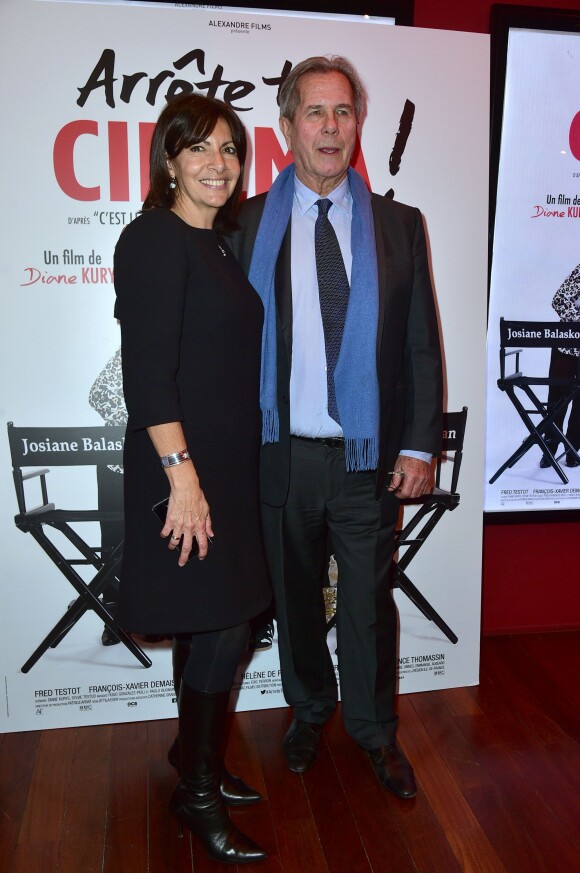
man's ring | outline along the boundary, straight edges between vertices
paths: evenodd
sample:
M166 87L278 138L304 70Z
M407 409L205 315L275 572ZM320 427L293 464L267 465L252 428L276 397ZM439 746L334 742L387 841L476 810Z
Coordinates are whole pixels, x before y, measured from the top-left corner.
M402 478L406 477L405 476L405 472L402 470L397 470L393 471L389 471L389 475L394 476L396 475Z
M180 537L178 536L171 536L171 540L175 541L179 541L180 539Z

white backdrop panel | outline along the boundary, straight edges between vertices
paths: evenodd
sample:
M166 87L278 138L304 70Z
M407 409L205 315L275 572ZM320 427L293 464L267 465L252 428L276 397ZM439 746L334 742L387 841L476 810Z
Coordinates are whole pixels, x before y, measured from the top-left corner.
M408 570L411 577L460 638L455 647L397 593L401 622L401 692L474 684L478 678L485 347L488 72L488 38L478 35L390 27L363 19L350 21L166 6L6 0L0 9L0 27L4 37L0 65L6 134L0 143L3 164L2 219L6 254L0 266L1 288L5 299L0 360L4 382L1 405L0 457L2 573L1 672L4 678L0 731L173 717L169 645L149 646L153 666L145 671L122 646L103 648L99 642L102 627L94 615L86 615L59 646L45 654L26 676L19 669L71 601L73 590L30 537L17 530L12 520L16 509L5 423L42 426L97 425L102 421L86 400L93 380L119 346L119 332L113 317L112 252L120 231L142 204L140 134L146 136L163 106L167 89L178 77L231 102L239 112L254 143L245 186L249 195L271 183L286 152L277 125L276 86L263 81L280 77L285 63L324 53L344 54L354 62L369 89L369 109L362 128L362 152L372 189L382 194L393 187L397 199L420 206L425 216L445 352L448 410L469 406L460 507L447 516ZM239 709L282 705L276 643L271 651L258 654L240 670ZM94 470L69 474L57 468L49 474L61 505L95 507L97 496ZM414 121L397 176L390 175L389 160L406 100L415 104ZM66 140L67 124L83 122L83 134ZM114 67L94 73L104 53ZM78 263L65 263L65 249L78 258ZM175 63L197 49L180 71ZM97 87L86 89L92 74Z

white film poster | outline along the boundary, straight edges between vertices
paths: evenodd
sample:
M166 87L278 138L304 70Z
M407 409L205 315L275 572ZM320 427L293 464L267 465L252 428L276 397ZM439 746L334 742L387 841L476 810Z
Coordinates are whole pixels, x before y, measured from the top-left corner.
M267 189L290 158L278 129L276 96L280 80L297 61L314 54L345 54L360 71L370 94L356 165L374 190L420 206L425 216L445 352L448 410L469 409L458 508L445 516L406 572L459 638L454 645L397 590L401 621L401 692L474 684L478 680L484 389L487 167L488 41L486 36L399 28L361 19L307 18L239 10L104 3L67 3L49 0L7 0L0 8L0 26L5 39L0 65L7 128L13 132L0 143L6 168L2 192L5 256L0 267L5 300L0 353L4 384L0 438L2 609L0 616L2 693L0 731L175 717L169 641L137 641L153 664L146 669L124 645L101 646L102 621L89 609L54 647L49 647L25 673L22 668L78 595L34 535L14 525L17 503L6 427L39 429L18 443L33 471L45 467L49 500L61 509L100 510L121 491L122 477L111 427L122 427L124 413L118 380L119 329L113 317L112 251L120 232L139 210L147 187L148 149L153 126L167 96L194 88L227 101L240 114L252 142L246 184L248 196ZM257 653L239 669L237 705L241 710L283 705L275 636L271 649ZM89 546L112 550L120 537L117 519L108 527L100 521L82 527ZM69 468L58 463L68 428L80 429L76 465ZM31 507L40 503L37 477L26 482ZM76 570L87 583L96 571L89 565L77 565ZM79 463L90 453L100 456L96 466ZM337 648L333 630L328 640L332 653Z
M553 449L564 477L545 459L537 442L505 468L530 434L511 397L497 385L500 375L500 320L525 322L520 328L519 370L524 376L565 380L577 376L577 349L558 347L559 321L579 322L580 282L580 101L578 91L580 76L580 34L511 29L509 39L493 255L488 331L488 369L485 509L489 511L572 509L580 507L580 468L565 443L556 440ZM554 421L576 450L580 445L580 394L564 402ZM526 347L536 322L552 324L542 329L552 346ZM558 401L557 387L533 386L540 403ZM515 372L515 355L506 356L506 377ZM534 407L517 388L515 394L526 410ZM543 417L534 414L529 420L537 426ZM519 347L517 334L512 348Z

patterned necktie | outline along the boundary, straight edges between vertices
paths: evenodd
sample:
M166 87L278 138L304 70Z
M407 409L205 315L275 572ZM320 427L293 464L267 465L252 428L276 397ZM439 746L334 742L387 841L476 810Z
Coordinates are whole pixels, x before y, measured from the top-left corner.
M325 343L327 374L328 412L335 421L340 422L336 399L334 381L334 373L340 350L350 290L348 279L336 234L327 214L332 204L329 199L319 199L316 203L319 211L315 226L315 252L320 304Z

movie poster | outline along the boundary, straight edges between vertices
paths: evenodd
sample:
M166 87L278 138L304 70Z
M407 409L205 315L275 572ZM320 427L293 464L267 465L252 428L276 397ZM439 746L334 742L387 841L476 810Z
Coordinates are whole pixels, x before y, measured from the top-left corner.
M375 191L421 207L425 217L445 355L447 409L469 408L458 508L444 519L406 572L458 636L454 644L397 591L401 622L401 692L473 684L478 680L486 289L488 42L487 36L398 28L362 17L309 16L181 5L6 0L0 8L3 43L0 66L6 132L0 144L5 171L2 186L4 257L0 266L4 301L0 362L3 378L0 430L2 608L0 616L2 695L0 730L7 731L175 717L169 640L134 639L152 665L146 668L124 644L102 646L103 619L92 608L78 613L78 591L30 531L16 527L17 502L7 427L12 422L24 471L36 474L44 468L48 500L59 509L98 513L81 528L86 547L113 553L123 536L118 514L122 488L122 429L126 418L120 381L119 328L114 318L113 249L121 231L137 213L147 190L149 144L154 124L168 96L192 89L226 100L240 115L252 140L245 184L247 195L266 190L290 158L278 128L276 95L281 81L295 63L313 54L345 54L358 69L369 91L368 112L363 121L357 167ZM238 674L236 704L240 710L283 705L275 634L272 647L248 657ZM30 665L30 658L58 621L66 633ZM40 475L24 481L28 508L43 502ZM92 585L96 572L90 562L73 566L84 584ZM329 577L327 600L331 619L336 580ZM67 467L62 458L72 451L75 461ZM333 654L337 644L332 630L328 641Z
M509 466L502 469L529 436L529 430L508 392L500 389L500 320L521 322L519 370L524 376L565 380L577 377L580 341L575 346L565 334L574 334L574 325L559 327L560 322L579 322L580 299L580 103L578 88L580 77L580 34L515 28L510 30L495 224L488 331L488 370L485 510L492 511L571 509L580 507L580 464L568 445L555 438L554 453L563 476L545 458L537 441ZM576 450L580 447L580 393L574 394L563 406L555 421ZM532 386L539 402L558 401L557 386L548 398L548 385ZM546 323L543 345L527 346L539 323ZM518 348L517 335L506 362L505 375L516 372L514 350ZM538 408L518 390L515 395L525 409ZM535 414L529 419L537 427L543 416Z

